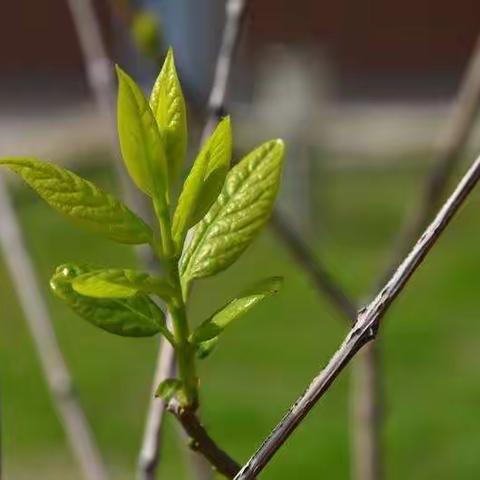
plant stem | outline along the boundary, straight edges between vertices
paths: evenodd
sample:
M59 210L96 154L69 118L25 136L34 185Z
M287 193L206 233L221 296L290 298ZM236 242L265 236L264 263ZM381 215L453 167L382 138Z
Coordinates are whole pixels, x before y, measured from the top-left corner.
M194 411L198 408L198 379L196 374L195 355L195 350L193 344L189 341L190 329L187 317L185 303L183 298L178 267L178 258L172 258L166 262L167 272L172 285L174 285L176 294L168 306L172 320L173 334L175 341L176 352L179 376L183 383L184 403L183 407L191 409Z
M194 410L198 407L198 382L196 374L195 361L195 351L192 344L188 341L190 331L186 315L185 306L182 300L180 305L177 305L170 309L173 323L174 336L176 341L176 347L179 375L182 380L186 404L184 406Z

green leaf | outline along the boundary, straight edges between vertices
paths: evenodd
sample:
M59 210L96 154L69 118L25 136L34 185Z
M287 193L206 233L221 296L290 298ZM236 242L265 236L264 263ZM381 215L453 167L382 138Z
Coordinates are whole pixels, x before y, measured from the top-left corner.
M92 183L78 176L72 172L49 163L29 158L8 158L0 160L0 164L19 174L29 186L33 188L49 205L72 221L92 231L117 242L129 244L141 244L151 242L153 233L149 227L123 204L113 196L104 192Z
M215 338L205 341L195 345L196 351L196 356L201 360L205 359L206 358L210 355L217 345L218 343L219 337L215 337Z
M187 148L187 122L185 102L181 86L178 77L175 65L173 52L169 48L164 64L151 92L150 103L153 112L164 140L170 179L170 186L178 178L185 160Z
M181 258L180 267L183 286L186 290L191 280L216 274L231 265L249 245L269 218L279 186L285 146L281 140L273 140L265 143L250 153L237 165L228 174L221 193L206 215L196 226L190 243Z
M165 299L170 299L174 292L174 290L168 282L161 278L152 276L147 273L129 269L105 269L101 270L94 270L83 274L75 278L72 282L73 289L79 294L95 298L129 298L141 294L156 294Z
M183 383L178 379L172 378L168 378L160 383L155 393L155 397L161 398L166 401L167 401L176 396L178 392L182 389Z
M205 321L195 330L190 339L193 343L198 344L212 339L218 337L229 324L234 320L243 315L265 298L277 292L280 288L283 281L282 277L271 277L258 282L248 289L243 291L227 304L219 310L211 317Z
M69 264L58 267L50 282L50 286L55 294L69 305L72 310L94 325L116 335L132 337L143 337L155 335L160 332L164 334L167 339L172 342L172 336L166 327L164 314L154 302L145 295L140 295L126 299L95 299L78 294L72 287L72 281L77 277L89 271L89 267L78 265Z
M202 219L218 196L224 183L230 164L232 149L232 137L230 120L227 116L219 124L198 155L184 184L173 219L172 233L177 248L181 247L187 230Z
M167 211L168 173L167 162L161 136L155 118L143 93L133 79L117 66L117 73L119 81L119 87L117 107L117 118L120 143L122 155L127 168L130 175L138 187L157 201L162 211Z

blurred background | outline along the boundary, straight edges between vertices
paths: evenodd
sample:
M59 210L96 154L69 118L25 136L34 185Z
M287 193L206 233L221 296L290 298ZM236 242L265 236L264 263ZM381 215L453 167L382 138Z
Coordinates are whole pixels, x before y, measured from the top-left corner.
M434 145L446 120L480 32L480 3L476 0L371 0L365 1L259 0L251 3L232 71L227 108L232 117L237 156L269 137L284 137L289 148L280 202L283 212L349 294L366 302L405 219L420 200L423 182L434 159ZM476 192L388 314L381 335L385 423L382 431L386 479L473 479L480 475L480 362L479 257L478 252L480 192ZM237 458L246 460L335 349L347 330L344 320L316 290L273 234L267 229L239 262L215 279L199 282L192 299L191 316L197 323L259 273L285 276L284 291L260 306L230 330L216 352L201 365L202 415L213 436ZM120 192L114 164L121 161L111 147L111 124L99 112L87 80L85 64L67 0L2 0L0 7L0 155L31 155L64 164L112 192ZM77 230L57 216L27 188L6 175L10 193L68 366L113 478L132 478L149 398L158 339L126 339L105 334L76 317L48 291L48 280L56 265L73 260L110 266L136 265L135 252ZM223 28L225 3L220 0L95 0L94 4L109 55L149 90L167 47L172 45L189 106L191 160L196 152ZM0 369L4 474L6 479L80 479L42 375L35 350L5 261L0 258ZM261 476L266 479L349 478L350 460L348 373L341 378ZM172 418L167 419L167 439L158 478L188 479L185 455ZM452 185L480 149L479 131L474 127L452 179ZM0 229L9 228L0 217Z

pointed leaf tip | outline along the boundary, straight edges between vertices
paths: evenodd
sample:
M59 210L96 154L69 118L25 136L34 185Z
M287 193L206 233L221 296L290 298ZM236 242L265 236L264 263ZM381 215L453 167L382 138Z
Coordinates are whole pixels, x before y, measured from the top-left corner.
M182 243L189 228L199 222L208 211L222 189L230 164L232 152L232 136L230 118L226 117L221 120L212 134L202 147L184 184L173 219L172 233L178 250L181 250Z
M176 68L173 50L169 47L164 63L152 89L150 100L150 105L164 140L166 157L168 164L170 185L173 185L180 175L185 160L187 148L187 120L185 100Z

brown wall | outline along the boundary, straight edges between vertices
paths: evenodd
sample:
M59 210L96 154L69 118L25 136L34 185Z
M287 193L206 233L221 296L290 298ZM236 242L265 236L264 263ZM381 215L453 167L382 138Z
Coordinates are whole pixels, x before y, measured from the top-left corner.
M72 22L69 13L66 0L1 0L0 13L0 71L10 74L24 74L34 71L41 71L69 73L76 73L82 69L82 61ZM105 26L106 13L105 2L98 0L95 3L100 12Z
M259 45L271 42L303 43L312 42L326 46L336 64L345 70L366 72L375 70L406 71L458 70L464 63L480 29L480 0L253 0L249 19L250 41L253 53L259 52ZM0 73L24 73L37 70L59 71L68 73L80 71L82 63L79 50L65 0L1 0L0 15ZM107 26L106 0L94 0L106 24Z
M251 41L258 52L258 44L266 41L289 42L307 42L311 40L325 45L338 65L349 70L395 70L406 71L456 70L463 65L480 31L480 0L288 0L258 0L254 3L250 21Z

